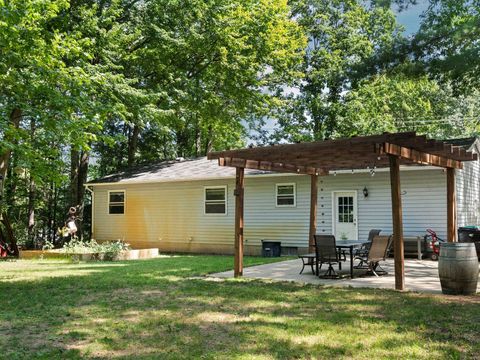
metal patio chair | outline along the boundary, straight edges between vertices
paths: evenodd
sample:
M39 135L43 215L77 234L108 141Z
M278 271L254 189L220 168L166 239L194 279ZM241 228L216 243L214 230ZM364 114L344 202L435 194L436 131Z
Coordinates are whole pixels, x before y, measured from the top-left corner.
M355 256L355 259L361 260L359 264L354 267L357 269L366 269L368 273L372 274L376 276L382 275L386 275L387 273L380 265L380 261L385 261L392 239L392 235L388 236L382 236L378 235L373 237L370 247L366 255L364 254Z
M381 231L380 229L371 229L369 232L367 242L363 243L360 248L356 249L355 253L354 251L354 256L359 258L366 257L370 248L372 241L374 237L379 235ZM359 266L364 265L360 263L360 264L356 265Z
M341 260L340 255L337 250L335 238L333 235L314 235L316 248L316 273L318 277L319 275L319 268L323 263L328 264L328 268L326 272L322 275L320 277L327 278L338 278L338 274L336 273L332 265L338 263L340 266Z

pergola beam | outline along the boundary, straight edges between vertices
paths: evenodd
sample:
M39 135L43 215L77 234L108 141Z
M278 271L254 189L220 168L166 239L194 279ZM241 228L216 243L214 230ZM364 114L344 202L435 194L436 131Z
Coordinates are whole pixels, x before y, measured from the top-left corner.
M221 157L231 157L255 159L259 156L263 160L272 155L277 158L282 158L290 156L293 154L301 155L303 157L310 154L317 155L319 151L338 151L342 152L350 149L354 146L370 146L372 153L374 144L388 141L393 142L399 141L403 139L408 139L415 135L414 131L405 133L387 134L362 137L354 137L346 139L330 140L293 144L285 144L263 147L258 147L242 149L211 152L206 157L211 160Z
M281 163L275 163L268 161L263 161L249 160L238 158L232 158L227 157L223 158L219 158L218 161L219 166L242 167L242 168L259 170L279 172L292 173L304 174L309 175L328 175L328 170L324 169L305 166L300 165L296 165Z
M393 155L420 164L438 166L446 168L453 168L462 169L463 167L462 162L460 161L448 158L438 155L431 154L389 143L385 143L379 147L378 151L380 154L384 154Z
M300 162L317 161L325 162L339 157L352 159L352 154L356 157L366 157L370 162L375 159L376 151L376 147L381 144L388 143L396 145L432 155L435 155L459 161L468 161L477 159L477 155L467 151L463 148L459 146L455 146L438 140L428 139L424 135L418 136L413 133L399 133L397 134L389 134L334 140L330 140L307 143L289 144L283 144L271 146L213 152L208 154L208 159L217 159L221 157L226 157L247 159L260 161L281 162L293 164L299 164ZM321 153L322 157L317 156Z

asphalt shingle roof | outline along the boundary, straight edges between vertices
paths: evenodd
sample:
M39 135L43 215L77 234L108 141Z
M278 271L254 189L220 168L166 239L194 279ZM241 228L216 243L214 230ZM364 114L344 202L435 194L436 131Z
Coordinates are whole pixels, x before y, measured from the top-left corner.
M174 161L167 161L136 167L98 179L90 181L89 184L108 183L129 183L144 182L167 181L195 180L204 179L229 178L235 177L235 168L218 166L218 160L209 160L205 157L200 158L176 160ZM245 169L245 175L259 175L271 173L267 171Z
M235 168L218 166L217 160L209 160L205 157L190 159L181 159L173 161L167 161L135 167L127 170L98 179L90 181L89 184L110 183L122 183L120 184L143 182L195 180L206 179L229 178L235 177ZM473 137L470 138L443 140L447 143L457 146L461 146L468 150L477 139ZM247 176L270 174L271 172L259 170L244 169Z

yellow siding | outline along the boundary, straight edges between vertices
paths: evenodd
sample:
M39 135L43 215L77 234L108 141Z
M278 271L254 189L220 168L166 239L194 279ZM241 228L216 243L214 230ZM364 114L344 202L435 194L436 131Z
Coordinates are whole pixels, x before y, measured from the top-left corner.
M158 247L161 251L184 252L233 253L235 199L233 194L234 186L234 179L221 180L159 183L123 185L94 186L94 227L93 236L97 241L122 240L128 243L134 248ZM309 177L293 176L247 178L245 182L245 254L259 254L261 250L261 239L269 239L282 241L282 246L291 246L308 247ZM204 186L227 185L227 215L204 215ZM275 183L296 182L297 206L293 208L276 208L275 203ZM108 215L108 190L126 190L126 206L124 215ZM255 181L254 187L248 185Z

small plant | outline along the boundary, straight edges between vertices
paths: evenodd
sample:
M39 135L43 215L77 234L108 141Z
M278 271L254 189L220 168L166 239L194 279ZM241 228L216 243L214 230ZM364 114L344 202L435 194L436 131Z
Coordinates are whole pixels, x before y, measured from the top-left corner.
M51 242L47 240L45 240L45 242L43 246L42 245L42 250L50 250L54 249L54 245L53 242Z

